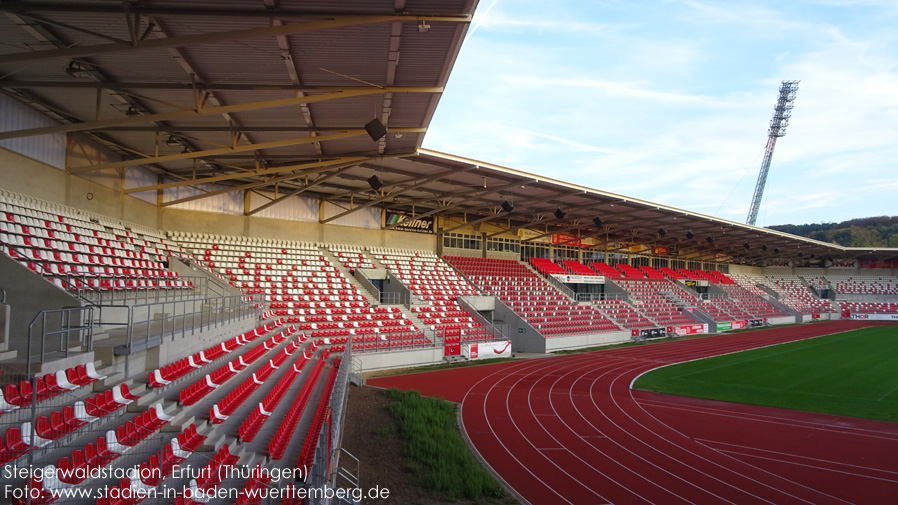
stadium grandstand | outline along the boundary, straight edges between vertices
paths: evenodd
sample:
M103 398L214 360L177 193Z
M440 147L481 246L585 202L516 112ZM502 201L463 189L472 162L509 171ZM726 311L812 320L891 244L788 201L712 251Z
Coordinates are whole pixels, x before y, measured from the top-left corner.
M254 491L277 488L284 504L301 503L301 489L347 486L340 448L347 385L369 371L477 359L479 352L542 353L653 338L846 318L898 320L898 249L847 248L623 196L421 147L476 7L476 0L251 2L55 2L0 2L0 247L0 465L45 469L50 478L18 475L7 481L22 490L14 503L131 504L130 496L175 490L163 503L254 503ZM108 498L78 497L72 490L105 487L114 491ZM208 499L217 488L238 490L230 500Z

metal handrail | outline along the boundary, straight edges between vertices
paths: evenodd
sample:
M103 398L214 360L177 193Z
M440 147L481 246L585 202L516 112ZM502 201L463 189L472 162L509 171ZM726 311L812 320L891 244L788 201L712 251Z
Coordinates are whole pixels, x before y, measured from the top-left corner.
M173 342L177 334L177 320L182 321L180 333L181 338L203 330L208 327L217 327L246 317L252 313L261 313L263 299L262 295L233 295L221 297L188 299L136 305L130 307L129 316L129 324L126 347L131 348L134 344L136 325L144 324L146 329L143 341L147 343L152 336L164 338L169 334ZM153 322L162 323L158 335L150 331ZM136 314L146 312L145 318L141 319ZM162 314L162 318L153 318L154 314ZM217 314L224 317L213 317Z
M78 338L75 344L82 341L88 352L92 349L93 325L93 314L94 306L86 306L47 310L38 313L29 324L28 337L26 345L26 373L31 375L34 337L36 327L39 323L41 329L40 342L39 362L43 362L45 357L48 353L47 348L48 337L59 336L59 343L58 348L55 352L62 352L64 357L69 357L72 344L72 337L73 332ZM48 330L48 324L57 322L50 319L58 317L58 329ZM84 324L86 314L87 324ZM73 325L73 321L78 321Z
M619 300L626 301L628 295L621 293L577 293L577 302L592 302L606 300Z
M160 339L170 332L173 341L177 333L177 319L182 320L181 337L209 328L231 323L250 316L257 315L263 310L262 296L232 295L232 296L173 301L135 305L90 305L41 311L30 321L26 346L26 365L29 374L35 356L41 362L52 352L61 352L64 358L70 356L72 345L81 344L88 352L92 350L94 336L100 326L127 326L127 344L129 348L134 344L134 325L146 324L145 342L151 337L150 326L153 321L162 321ZM121 322L104 321L102 315L103 309L121 309L127 311L127 317ZM165 311L174 309L170 318L152 319L155 310ZM56 350L48 350L49 341L57 335L59 339ZM146 310L146 320L135 316L136 312ZM176 304L181 304L181 309L186 309L189 303L191 311L183 310L178 312ZM171 329L166 328L167 321L171 321ZM34 345L39 347L39 352L35 355ZM101 317L94 317L99 313Z

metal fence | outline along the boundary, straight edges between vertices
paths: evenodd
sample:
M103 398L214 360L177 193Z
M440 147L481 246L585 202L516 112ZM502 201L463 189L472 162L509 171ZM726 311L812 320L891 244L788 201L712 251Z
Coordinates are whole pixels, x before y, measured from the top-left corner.
M135 347L145 348L165 339L174 340L250 317L257 317L263 309L263 295L235 295L222 297L159 302L136 305L91 305L42 311L30 322L26 347L26 366L30 372L32 364L68 357L73 354L92 351L94 336L120 328L124 347L129 350Z
M329 409L330 413L322 427L315 451L315 455L306 482L309 488L321 490L336 487L338 476L347 474L339 472L340 458L340 451L350 372L352 367L352 348L348 345L341 358L341 365L336 376L329 403ZM310 505L326 505L348 503L354 503L333 496L328 498L328 493L311 493L305 502ZM350 475L350 479L342 479L353 484L353 480ZM354 485L358 490L358 484L356 479Z
M261 312L263 299L261 295L234 295L212 298L182 300L135 305L130 308L126 347L131 348L136 345L145 346L149 344L151 338L157 337L161 340L168 339L173 342L178 337L183 338L209 328L229 324L244 318L257 315ZM134 330L137 325L140 329Z

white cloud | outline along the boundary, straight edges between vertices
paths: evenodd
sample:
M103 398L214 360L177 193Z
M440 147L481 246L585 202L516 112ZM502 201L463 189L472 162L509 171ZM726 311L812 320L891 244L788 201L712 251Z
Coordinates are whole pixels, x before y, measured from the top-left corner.
M743 222L753 193L780 80L801 79L788 136L778 140L760 218L773 224L827 221L894 213L894 184L879 184L898 172L898 54L891 25L883 20L895 12L883 3L864 2L864 11L835 2L811 2L827 6L795 16L802 4L698 2L601 2L602 17L578 3L547 11L535 2L501 0L495 5L461 53L424 144L429 147L633 197ZM839 15L849 8L854 16Z

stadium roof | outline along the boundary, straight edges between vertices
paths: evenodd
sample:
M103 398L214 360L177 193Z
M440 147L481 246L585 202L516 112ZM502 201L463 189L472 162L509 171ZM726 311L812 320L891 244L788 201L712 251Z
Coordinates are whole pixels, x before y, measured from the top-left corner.
M850 249L608 193L457 156L421 149L422 141L469 26L477 0L427 0L302 1L266 0L102 1L22 0L0 4L0 90L57 120L59 125L0 133L0 140L52 133L83 132L120 155L121 159L68 168L73 174L141 165L158 174L160 183L126 190L134 193L179 185L203 188L192 200L234 191L263 191L279 195L274 200L245 212L250 216L295 194L323 199L346 209L326 222L374 205L418 216L444 216L459 224L443 227L448 232L489 221L505 233L527 228L524 243L567 235L569 243L594 238L621 253L645 246L680 258L762 265L789 260L811 264L827 258L898 259L898 250ZM363 127L376 117L389 131L376 142ZM179 203L184 199L164 201L163 206Z

